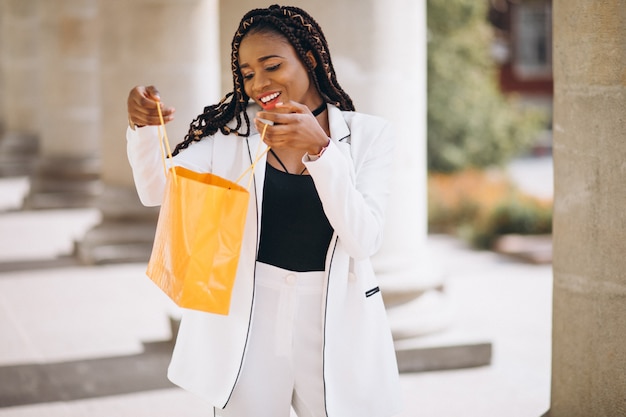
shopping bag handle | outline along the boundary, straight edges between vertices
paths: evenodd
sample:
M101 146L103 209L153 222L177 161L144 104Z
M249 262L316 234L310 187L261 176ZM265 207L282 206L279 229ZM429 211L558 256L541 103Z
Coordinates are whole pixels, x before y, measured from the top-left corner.
M160 148L165 176L167 176L166 155L171 159L172 155L161 109L159 101L157 106L158 116L159 114L160 125L157 126L158 130ZM238 183L249 171L253 172L257 164L264 155L270 150L269 145L264 151L259 152L265 136L265 134L268 124L264 124L264 126L259 144L255 153L255 158L252 163L240 176L234 183ZM175 184L177 185L177 176L173 165L170 169L173 175ZM250 176L247 188L249 190L252 183L253 175Z
M160 122L160 126L157 126L158 131L159 141L164 172L167 178L166 153L167 149L167 155L171 160L172 155L167 134L165 127L165 123L162 114L160 102L157 102L157 109ZM174 181L177 186L177 176L173 165L170 169L172 173Z
M260 152L261 146L264 140L265 134L268 124L264 124L263 130L261 136L257 149L255 153L255 158L252 163L237 179L234 183L238 183L249 171L253 172L257 164L260 160L270 149L269 145L264 151ZM249 180L247 188L249 190L251 186L253 176L251 173Z

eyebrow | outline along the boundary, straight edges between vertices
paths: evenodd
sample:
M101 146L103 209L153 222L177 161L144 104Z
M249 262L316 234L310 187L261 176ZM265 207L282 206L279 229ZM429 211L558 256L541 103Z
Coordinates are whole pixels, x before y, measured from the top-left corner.
M266 55L266 56L259 57L257 61L259 62L263 62L269 59L274 58L279 58L284 59L284 57L279 55ZM250 65L246 63L242 63L244 64L240 64L240 68L245 68L250 67Z

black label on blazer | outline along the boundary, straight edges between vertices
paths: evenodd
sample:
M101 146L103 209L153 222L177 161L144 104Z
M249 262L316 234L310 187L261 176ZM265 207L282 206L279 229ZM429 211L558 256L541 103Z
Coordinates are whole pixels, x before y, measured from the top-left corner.
M369 290L365 292L366 297L369 297L379 292L380 291L379 287L376 287Z

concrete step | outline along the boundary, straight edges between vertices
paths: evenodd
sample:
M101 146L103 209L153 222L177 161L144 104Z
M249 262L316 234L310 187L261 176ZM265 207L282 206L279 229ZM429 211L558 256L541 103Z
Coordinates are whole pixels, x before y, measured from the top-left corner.
M552 263L552 235L512 235L501 236L495 243L493 250L497 253L509 256L533 264L548 264Z

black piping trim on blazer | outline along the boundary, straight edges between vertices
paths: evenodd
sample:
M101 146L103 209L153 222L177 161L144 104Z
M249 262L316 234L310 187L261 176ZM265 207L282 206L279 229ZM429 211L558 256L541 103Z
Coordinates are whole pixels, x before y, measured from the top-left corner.
M380 290L381 289L377 286L365 292L365 294L366 298L371 296L379 292Z
M248 322L248 329L239 368L234 384L223 407L225 408L230 400L237 384L242 370L245 353L247 349L247 345L249 340L252 318L254 308L256 285L255 286L256 278L256 255L255 258L253 276L253 286L252 299ZM256 241L255 248L258 248L258 230L259 226L258 221L258 214L259 210L258 203L258 199L256 189L256 177L252 171L253 181L251 188L255 190L254 194L255 196L255 204L257 211L255 214L257 229L255 236ZM249 138L245 137L250 163L252 165L253 159L250 147ZM214 409L214 415L215 413L215 407Z
M324 407L326 415L328 416L327 403L327 396L326 385L325 372L326 346L326 330L327 316L328 304L329 282L332 269L332 263L336 249L338 240L338 235L335 240L329 264L329 268L327 276L326 289L326 296L324 302L324 314L323 337L323 350L322 348L323 356L323 362L322 366L323 374L324 398Z
M322 361L323 378L324 396L324 408L326 416L328 416L327 401L327 396L325 372L326 348L326 328L327 318L329 285L329 281L332 269L333 261L338 241L338 236L337 236L334 243L332 253L330 258L328 274L327 275L326 292L326 296L324 302L324 313L323 336L323 346L322 350L323 354ZM338 140L339 143L350 137L351 133Z

